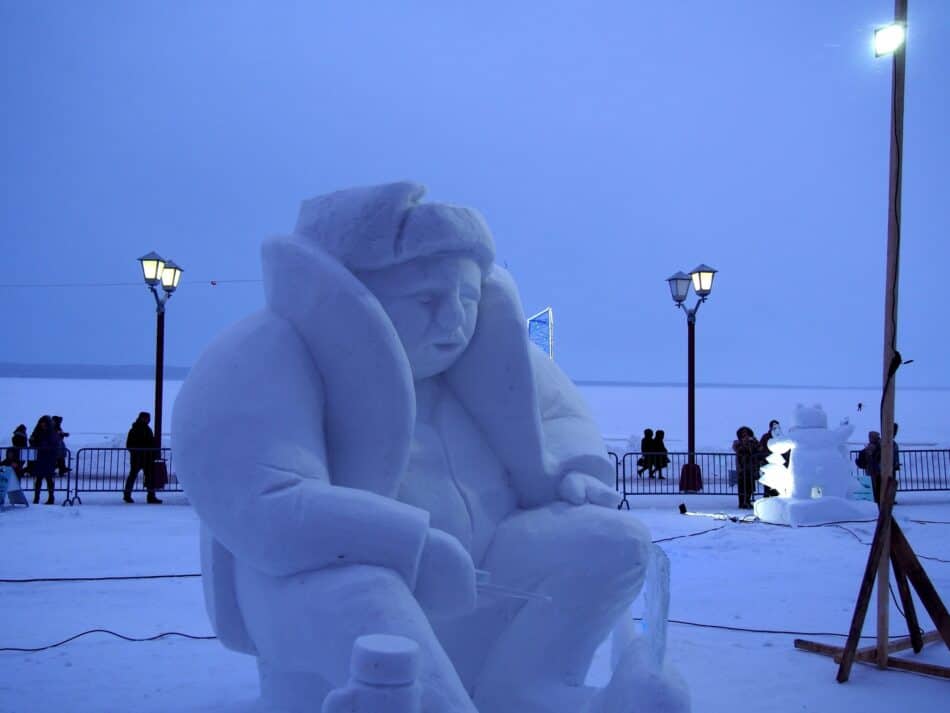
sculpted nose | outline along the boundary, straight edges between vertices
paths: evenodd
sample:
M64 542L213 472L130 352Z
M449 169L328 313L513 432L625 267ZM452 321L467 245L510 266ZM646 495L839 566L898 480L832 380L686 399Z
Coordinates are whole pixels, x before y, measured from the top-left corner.
M464 317L464 312L458 297L454 296L450 296L441 300L438 305L435 319L438 326L447 331L451 331L457 328L462 324Z

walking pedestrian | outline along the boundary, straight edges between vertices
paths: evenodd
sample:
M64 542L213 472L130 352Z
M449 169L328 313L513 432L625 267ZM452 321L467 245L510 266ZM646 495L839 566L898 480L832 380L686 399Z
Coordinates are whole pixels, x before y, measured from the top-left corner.
M649 477L654 477L653 473L657 473L656 477L660 479L664 479L663 470L668 466L669 462L668 451L664 443L665 434L665 430L656 430L653 442L653 454L650 460L650 473Z
M152 430L149 425L150 421L150 413L141 411L127 434L126 448L129 450L130 470L125 483L123 500L127 503L134 503L131 493L140 470L143 474L143 484L147 491L147 504L159 504L163 502L155 496L152 480L152 469L156 459L155 438Z
M637 461L637 476L642 478L643 472L650 470L650 458L654 449L654 434L652 429L646 428L644 431L644 435L640 443L640 456Z

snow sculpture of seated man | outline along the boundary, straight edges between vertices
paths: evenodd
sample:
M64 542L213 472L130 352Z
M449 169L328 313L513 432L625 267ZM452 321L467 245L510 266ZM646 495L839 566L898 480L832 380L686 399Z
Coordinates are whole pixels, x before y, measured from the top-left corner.
M329 692L346 684L352 643L363 634L399 635L418 642L423 713L573 713L606 710L609 699L610 711L655 710L620 674L597 696L582 684L595 649L625 614L642 586L650 547L648 533L633 517L617 511L612 471L597 429L569 378L527 340L523 314L511 276L495 265L492 236L477 212L449 205L419 202L425 189L410 182L333 192L304 203L294 234L269 240L262 246L266 307L218 336L191 371L174 405L173 438L178 475L202 523L202 559L206 600L215 630L225 646L257 656L263 698L278 709L316 712ZM689 710L685 688L657 694L658 710ZM477 588L476 569L486 571L493 587ZM520 599L500 594L503 588L539 595Z

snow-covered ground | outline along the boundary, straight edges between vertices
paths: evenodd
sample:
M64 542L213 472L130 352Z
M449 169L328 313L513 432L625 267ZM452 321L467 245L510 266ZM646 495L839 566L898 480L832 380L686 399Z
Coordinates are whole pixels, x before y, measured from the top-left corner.
M737 514L734 496L641 496L631 498L634 511L658 541L717 528L703 534L661 542L672 564L672 610L670 628L670 655L691 685L695 713L721 713L747 707L766 713L852 711L882 713L909 707L916 712L946 710L947 681L856 665L849 684L837 684L832 659L794 650L796 634L749 632L707 626L813 633L807 637L840 644L849 624L874 525L796 529L680 515L676 506L683 500L692 512ZM258 686L253 659L227 651L215 641L170 637L148 642L131 642L98 632L42 652L0 651L0 713L209 711L246 713L252 709ZM167 494L164 506L123 505L119 494L84 494L82 507L37 506L0 512L0 579L185 574L198 573L197 520L182 494ZM0 648L42 648L96 627L139 639L171 631L200 636L210 635L198 577L115 581L0 583L4 615L0 629ZM0 425L32 424L41 412L64 414L72 448L120 441L139 410L151 410L152 384L148 381L90 381L39 379L0 379ZM849 414L860 432L873 427L876 395L853 390L709 389L699 391L698 441L716 449L727 448L735 424L748 423L757 429L773 416L789 421L795 402L823 402L832 423ZM582 387L605 434L622 438L647 426L666 428L671 451L681 436L686 391L679 387ZM900 494L897 515L917 553L950 561L950 524L924 524L921 520L950 523L950 493ZM904 443L950 443L946 391L906 391L898 394L898 414ZM950 563L923 560L944 602L950 602ZM941 644L931 644L918 658L950 666L950 653ZM590 671L592 683L607 677L609 655L604 646ZM906 634L900 613L891 607L892 634ZM166 425L179 383L167 382ZM922 607L917 606L923 627L934 628ZM873 608L864 633L874 634Z
M844 638L819 633L846 633L867 553L873 525L795 529L679 515L673 497L649 496L634 500L631 516L644 520L656 540L721 528L661 543L672 563L672 619L696 624L670 624L670 655L691 685L695 713L723 713L750 708L765 713L852 711L882 713L909 708L918 713L946 710L947 681L856 664L848 684L836 684L833 660L793 649L794 634L759 633L706 628L701 625L807 632L817 640L840 644ZM251 712L258 687L253 659L226 650L216 642L172 636L152 642L131 642L98 632L39 653L0 651L0 712L75 713L198 711ZM0 578L89 577L198 573L197 519L182 495L167 495L165 506L123 505L117 495L96 495L77 507L39 506L0 513L4 545ZM170 631L205 637L211 633L203 605L199 578L117 581L0 583L4 613L0 647L39 648L98 627L139 639ZM897 514L917 553L947 559L950 524L922 524L914 520L950 521L950 494L902 495ZM732 513L733 497L695 497L685 500L692 511ZM950 600L950 565L925 559L924 564L945 601ZM950 653L940 644L928 645L919 659L950 666ZM607 675L609 655L605 646L596 658L590 679L596 683ZM905 634L900 614L892 607L892 634ZM925 612L918 606L924 628L933 628ZM864 632L874 634L873 608Z

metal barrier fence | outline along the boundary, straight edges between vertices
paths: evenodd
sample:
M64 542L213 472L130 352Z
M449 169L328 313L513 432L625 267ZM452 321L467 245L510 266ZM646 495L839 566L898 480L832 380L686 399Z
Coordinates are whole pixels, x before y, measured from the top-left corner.
M708 495L737 495L736 454L729 452L694 453L695 461L702 471L702 488L698 490L682 490L680 480L680 469L689 460L686 452L672 452L667 454L668 464L652 477L641 452L634 451L620 455L614 452L607 453L615 466L615 488L622 496L621 506L629 507L628 496L633 495L690 493ZM900 449L897 474L898 490L905 492L950 490L950 450L906 450ZM854 450L850 458L852 475L856 477L861 473L854 462L860 450ZM763 489L757 478L754 482L753 496L762 496Z
M736 456L730 452L710 452L694 453L695 461L702 471L701 490L682 490L679 472L688 459L686 452L667 452L668 463L652 475L640 452L632 451L620 455L615 452L607 453L615 466L615 489L622 494L621 506L629 507L628 495L692 493L707 495L737 495ZM66 493L63 505L79 501L80 492L122 492L131 467L130 450L123 448L81 448L74 454L67 448L65 454L66 472L53 474L54 493ZM912 492L950 490L950 449L928 449L908 450L900 449L897 475L899 491ZM163 492L182 492L175 472L171 448L161 448L161 458L166 464L168 479ZM19 480L24 492L34 491L34 477L26 472ZM856 478L861 472L854 463L860 450L851 450L850 455L852 473ZM143 474L138 472L133 490L139 493L145 491ZM753 496L762 496L762 486L755 480ZM41 483L40 492L45 492L46 483ZM154 453L154 449L138 449L144 452ZM2 446L1 452L12 446ZM20 449L28 457L27 449Z
M135 452L154 456L155 449L93 448L82 448L77 451L73 460L72 482L73 486L73 499L81 503L78 493L101 492L123 492L126 479L129 475L132 465L131 453ZM168 474L168 481L161 492L181 492L182 488L175 474L171 448L161 448L161 460L165 461ZM144 474L141 470L137 472L133 492L145 492Z
M688 452L670 452L666 454L668 462L662 469L650 471L649 457L640 452L628 452L622 455L610 451L609 455L615 466L615 478L616 488L622 495L621 507L625 506L629 509L628 495L693 493L709 495L720 495L737 494L736 457L734 453L698 452L694 454L694 461L701 469L701 490L683 489L680 480L681 467L688 462ZM754 492L760 495L762 491L756 480Z
M898 483L898 491L913 492L950 490L950 450L937 450L931 449L909 450L899 449L896 475ZM850 451L853 472L856 476L860 471L855 464L859 450Z

